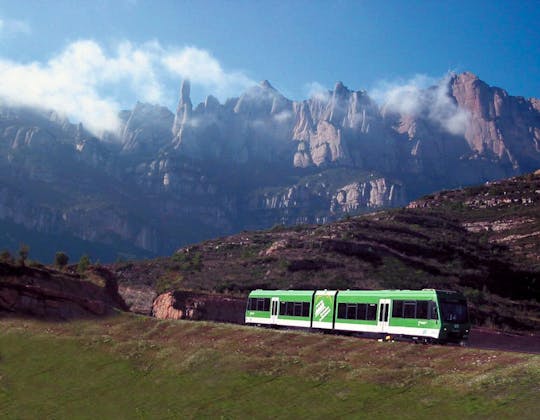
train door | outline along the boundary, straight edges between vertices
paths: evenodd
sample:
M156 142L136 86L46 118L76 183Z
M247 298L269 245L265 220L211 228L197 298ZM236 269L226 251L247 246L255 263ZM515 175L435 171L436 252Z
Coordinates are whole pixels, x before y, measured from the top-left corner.
M272 324L274 324L277 322L279 306L279 298L275 297L271 299L271 314L270 319Z
M379 305L378 324L377 324L379 332L387 332L388 330L389 321L390 299L379 299Z

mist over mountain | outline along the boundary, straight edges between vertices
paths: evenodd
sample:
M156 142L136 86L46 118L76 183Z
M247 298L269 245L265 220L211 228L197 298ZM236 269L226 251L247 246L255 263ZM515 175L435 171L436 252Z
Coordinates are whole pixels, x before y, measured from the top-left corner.
M276 224L323 223L352 214L405 205L409 201L436 190L474 184L533 171L540 167L540 100L511 96L503 89L490 86L471 73L451 74L427 90L412 85L388 90L377 103L366 91L351 91L339 81L331 91L321 91L303 101L289 101L266 80L221 104L213 95L196 106L191 101L189 80L183 83L176 113L161 106L139 103L119 115L120 129L97 138L81 124L72 124L56 112L0 105L0 243L15 250L22 241L30 244L32 256L50 261L55 251L62 248L75 258L85 252L103 261L168 254L184 244L248 229L268 228Z

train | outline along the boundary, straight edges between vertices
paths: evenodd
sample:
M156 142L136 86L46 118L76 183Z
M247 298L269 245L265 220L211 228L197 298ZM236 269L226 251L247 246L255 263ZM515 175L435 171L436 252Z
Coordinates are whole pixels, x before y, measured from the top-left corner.
M247 302L245 316L245 323L273 327L288 327L362 334L389 339L408 339L416 342L433 343L454 343L465 345L469 337L470 325L466 299L460 292L430 289L414 290L266 290L258 289L250 292Z

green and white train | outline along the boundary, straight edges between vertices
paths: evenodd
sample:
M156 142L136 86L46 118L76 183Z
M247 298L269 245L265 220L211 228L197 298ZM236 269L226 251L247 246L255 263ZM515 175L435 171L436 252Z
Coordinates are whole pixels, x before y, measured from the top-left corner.
M411 339L416 341L433 342L451 342L462 343L468 339L470 328L466 299L458 292L427 289L422 290L387 290L373 291L349 290L341 291L331 290L305 291L287 290L254 290L249 294L245 317L246 324L307 328L351 332Z

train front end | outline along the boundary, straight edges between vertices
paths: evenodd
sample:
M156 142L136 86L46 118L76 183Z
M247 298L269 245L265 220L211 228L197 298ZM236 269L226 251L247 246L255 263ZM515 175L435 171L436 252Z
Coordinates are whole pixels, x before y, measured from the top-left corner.
M441 320L441 328L439 337L439 341L454 343L464 344L468 341L471 326L468 313L467 303L465 298L460 292L446 291L437 291L437 296L440 320Z

